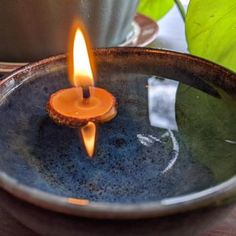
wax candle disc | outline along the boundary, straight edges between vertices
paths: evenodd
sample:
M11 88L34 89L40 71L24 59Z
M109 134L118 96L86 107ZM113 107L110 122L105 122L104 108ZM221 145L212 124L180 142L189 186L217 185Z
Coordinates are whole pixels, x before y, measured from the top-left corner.
M100 88L94 87L90 87L90 99L84 99L83 97L82 88L78 87L79 88L73 88L63 89L58 91L51 95L49 102L47 107L49 115L56 123L72 127L78 127L90 121L101 123L106 122L110 120L115 117L117 113L116 106L116 99L112 94L105 90Z

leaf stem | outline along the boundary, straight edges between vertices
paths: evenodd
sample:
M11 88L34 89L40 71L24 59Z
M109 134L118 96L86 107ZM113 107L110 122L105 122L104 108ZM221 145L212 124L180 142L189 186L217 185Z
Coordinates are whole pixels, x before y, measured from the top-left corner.
M184 22L185 22L185 10L180 0L175 0L175 2L181 15Z

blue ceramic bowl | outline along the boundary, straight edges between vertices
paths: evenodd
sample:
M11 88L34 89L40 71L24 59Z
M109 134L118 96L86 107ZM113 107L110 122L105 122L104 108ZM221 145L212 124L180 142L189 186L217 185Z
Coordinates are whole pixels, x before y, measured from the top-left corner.
M97 69L97 85L110 91L118 99L118 116L111 122L98 127L97 147L93 160L86 157L77 130L58 126L50 120L45 108L50 94L62 88L69 87L66 71L65 56L52 57L22 68L6 77L0 85L0 120L1 124L0 141L0 183L3 188L17 197L35 205L58 212L84 217L106 219L139 219L170 215L225 202L235 197L236 183L235 173L236 169L236 128L235 124L236 114L235 98L236 90L236 74L207 61L188 55L167 51L136 48L113 48L95 50Z

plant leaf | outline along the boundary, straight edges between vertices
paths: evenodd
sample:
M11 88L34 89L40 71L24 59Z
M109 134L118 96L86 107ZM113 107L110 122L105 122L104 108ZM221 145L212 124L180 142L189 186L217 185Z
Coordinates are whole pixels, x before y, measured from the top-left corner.
M188 9L186 19L186 36L190 53L208 59L224 66L236 72L236 0L191 0Z
M138 12L148 16L154 19L155 20L157 20L164 16L173 6L174 4L174 0L140 0L140 2L138 8Z

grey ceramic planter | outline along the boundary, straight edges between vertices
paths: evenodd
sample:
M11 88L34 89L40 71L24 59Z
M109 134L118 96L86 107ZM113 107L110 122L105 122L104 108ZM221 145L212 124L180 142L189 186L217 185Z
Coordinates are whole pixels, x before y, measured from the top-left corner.
M113 46L123 42L127 36L132 30L131 23L135 13L138 0L59 0L55 1L51 0L34 1L34 0L15 1L1 0L0 17L0 61L32 61L56 54L66 52L67 48L69 30L73 20L81 20L87 29L93 45L95 47Z

